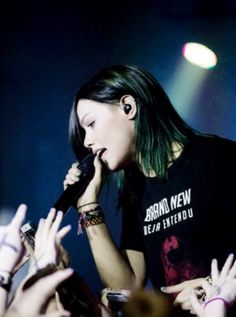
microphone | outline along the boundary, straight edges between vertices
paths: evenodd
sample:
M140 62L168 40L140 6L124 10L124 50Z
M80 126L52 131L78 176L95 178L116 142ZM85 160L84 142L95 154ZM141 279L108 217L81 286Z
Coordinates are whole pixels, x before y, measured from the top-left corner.
M75 206L79 197L82 195L89 183L93 177L94 176L95 170L93 163L95 156L96 155L90 154L83 159L79 165L79 170L80 168L81 173L79 177L79 181L71 185L69 185L56 202L53 206L56 210L61 210L64 214L68 211L70 207Z

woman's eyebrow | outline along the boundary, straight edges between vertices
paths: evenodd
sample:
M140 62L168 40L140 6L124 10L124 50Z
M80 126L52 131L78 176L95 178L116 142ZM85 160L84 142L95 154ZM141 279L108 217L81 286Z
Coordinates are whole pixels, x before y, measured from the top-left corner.
M80 124L83 125L85 120L87 116L91 114L91 112L87 113L80 119L82 120L79 119Z

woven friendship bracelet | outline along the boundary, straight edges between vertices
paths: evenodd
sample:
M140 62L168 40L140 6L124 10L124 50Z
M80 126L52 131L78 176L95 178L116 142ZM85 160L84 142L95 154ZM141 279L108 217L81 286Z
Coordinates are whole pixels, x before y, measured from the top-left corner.
M78 223L78 235L82 233L83 233L83 228L85 228L103 223L105 222L105 218L100 206L96 206L96 207L81 213L80 214L79 220Z
M101 212L101 214L95 217L91 217L88 221L88 218L85 225L86 228L92 226L97 225L101 223L104 223L105 219L103 214Z
M212 302L218 300L222 301L227 307L229 304L227 300L226 300L222 297L214 297L206 301L205 305L204 303L204 307L205 309L207 305Z

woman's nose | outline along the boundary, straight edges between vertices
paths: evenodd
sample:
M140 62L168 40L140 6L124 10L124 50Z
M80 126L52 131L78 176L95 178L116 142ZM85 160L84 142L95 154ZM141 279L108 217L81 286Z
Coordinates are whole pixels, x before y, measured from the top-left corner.
M86 132L84 140L84 146L87 148L92 148L90 147L94 144L93 143L91 139Z

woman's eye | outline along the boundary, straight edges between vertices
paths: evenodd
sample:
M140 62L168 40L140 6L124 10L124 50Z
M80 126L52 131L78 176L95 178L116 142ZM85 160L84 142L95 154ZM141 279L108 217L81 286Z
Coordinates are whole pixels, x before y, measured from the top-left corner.
M95 123L95 121L93 121L87 125L89 126L87 127L93 127Z

